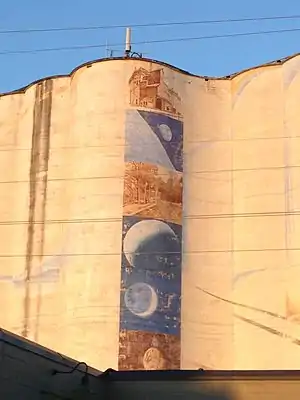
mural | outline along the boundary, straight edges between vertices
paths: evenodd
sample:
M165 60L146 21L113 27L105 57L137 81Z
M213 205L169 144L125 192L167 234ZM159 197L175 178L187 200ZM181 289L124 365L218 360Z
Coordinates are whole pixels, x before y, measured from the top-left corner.
M121 305L122 310L120 325L121 329L132 329L136 330L145 329L156 332L179 334L180 314L181 264L181 226L153 219L142 219L134 217L123 217L123 258L122 262Z
M133 162L128 162L125 167L124 198L124 215L131 216L149 217L159 219L164 219L181 225L182 211L182 174L168 170L162 167L149 164Z
M183 125L181 121L165 114L139 110L128 110L126 121L126 141L123 210L123 237L121 276L120 313L119 370L158 369L180 369L180 339L182 232L182 153ZM136 70L132 77L137 91L139 75L144 83L138 87L149 87L151 78L159 80L155 83L157 90L163 73L158 72L152 76L144 70ZM151 107L146 104L148 108L159 108L151 99ZM174 103L169 112L177 113Z
M132 161L145 163L163 167L171 171L178 171L182 172L183 164L183 136L182 138L183 126L182 121L170 117L166 115L149 112L135 110L127 112L126 121L126 144L125 161L128 162Z
M120 335L119 370L129 370L140 369L153 370L170 369L172 370L180 368L180 341L178 337L164 334L156 334L140 331L131 331L121 330ZM128 347L128 343L132 343L135 345Z

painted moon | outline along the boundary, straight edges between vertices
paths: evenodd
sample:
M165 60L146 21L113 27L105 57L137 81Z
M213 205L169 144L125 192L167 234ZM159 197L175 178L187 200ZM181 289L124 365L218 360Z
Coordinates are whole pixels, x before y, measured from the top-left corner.
M181 244L176 234L168 224L164 222L156 220L143 220L133 225L128 231L124 239L123 246L123 251L130 265L138 268L149 269L157 268L159 263L161 265L175 266L177 262L176 261L181 252Z
M165 141L170 142L172 139L172 132L169 126L165 124L161 124L160 126L159 124L159 130L162 136Z
M164 357L163 356L159 349L152 347L145 352L143 359L143 365L145 370L159 370L164 369L165 363Z
M154 289L150 285L143 283L135 283L126 290L124 298L126 307L135 315L142 318L146 318L152 315L156 311L158 304L158 297Z

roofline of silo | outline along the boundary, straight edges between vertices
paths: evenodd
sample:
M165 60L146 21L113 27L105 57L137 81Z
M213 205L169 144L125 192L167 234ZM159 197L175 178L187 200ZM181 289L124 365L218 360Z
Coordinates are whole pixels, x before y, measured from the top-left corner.
M47 80L51 79L68 78L72 78L76 72L83 68L90 67L94 64L105 62L122 61L137 61L151 62L151 63L166 67L170 69L178 72L185 75L202 79L207 80L231 80L238 76L242 74L259 68L276 66L281 65L290 60L300 55L300 53L297 53L290 56L284 58L269 62L245 69L235 73L228 75L220 77L208 76L202 75L198 75L194 74L162 61L146 58L115 57L111 58L103 58L90 61L83 63L76 67L68 74L61 74L49 76L36 80L21 88L14 90L2 93L0 93L0 97L2 97L14 94L20 94L24 93L31 87Z

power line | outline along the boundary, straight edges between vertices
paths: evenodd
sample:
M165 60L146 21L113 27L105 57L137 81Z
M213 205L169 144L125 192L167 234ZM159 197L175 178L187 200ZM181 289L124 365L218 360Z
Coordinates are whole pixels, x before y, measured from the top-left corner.
M284 165L280 166L267 166L263 167L241 168L212 169L210 169L197 171L189 170L183 172L174 170L173 173L178 174L188 174L188 178L192 178L192 175L200 176L200 179L207 181L213 182L217 181L223 183L227 183L229 180L224 180L220 178L208 178L202 177L208 174L217 175L221 173L234 172L240 172L259 171L272 170L272 171L289 169L287 170L295 169L295 168L299 169L300 165L296 164L287 166ZM115 179L124 179L127 177L123 174L121 175L100 175L71 177L65 177L47 178L47 182L62 182L83 181L92 180ZM28 179L20 179L18 180L4 180L0 181L0 184L14 184L25 183L27 184L31 181ZM154 176L157 177L170 176L170 173L166 172L167 173L159 173ZM34 179L30 182L40 182L40 179ZM289 191L299 188L299 184L292 189L288 190Z
M246 32L227 34L213 35L194 37L183 37L179 38L163 39L133 42L132 45L159 44L165 43L180 42L217 39L249 36L258 35L263 35L283 33L299 32L300 28L293 28L289 29L275 30L258 31ZM43 48L27 50L7 50L0 52L0 55L27 54L39 53L44 52L66 51L77 50L94 49L107 47L107 44L95 44L93 45L85 45L71 46L51 48ZM122 46L124 43L116 43L108 45L111 47Z
M182 21L166 22L156 23L158 22L139 24L112 25L83 26L75 26L51 28L38 28L20 29L4 30L0 30L0 34L15 34L38 33L56 32L77 31L93 30L116 29L124 29L129 26L133 28L161 27L170 26L182 26L193 25L216 24L229 23L248 22L271 21L280 20L284 20L299 19L300 15L296 14L296 15L279 16L267 17L251 17L247 18L225 19L206 20L190 21Z
M229 179L228 180L216 177L205 177L208 175L213 175L217 176L224 173L258 171L264 171L268 170L274 171L278 170L278 171L287 169L290 170L299 169L300 165L292 165L286 166L275 166L271 167L269 166L263 167L245 168L241 168L211 169L196 171L191 170L182 172L174 170L171 174L174 173L178 176L180 175L184 177L186 173L188 180L194 176L199 177L199 179L204 181L213 182L228 183ZM119 175L99 175L85 176L71 177L73 176L65 177L47 178L47 182L68 182L81 181L104 180L113 179L126 181L126 174ZM0 181L0 185L15 184L29 184L29 182L40 182L40 179L34 179L30 181L29 179L17 179L13 180L4 180ZM169 177L171 173L165 172L167 173L157 173L154 178L163 177ZM291 192L300 187L298 185L287 191ZM116 194L112 193L106 196L113 196ZM102 194L98 194L99 197Z
M246 137L238 138L211 139L207 140L203 139L197 140L189 140L185 141L186 145L185 147L189 147L187 145L193 146L198 145L204 147L208 147L212 146L217 143L220 144L226 143L230 143L234 140L236 142L249 142L255 140L255 141L272 140L290 139L292 136L284 135L279 136L270 136ZM67 150L97 149L110 148L119 148L123 149L130 148L131 145L127 143L122 139L120 139L115 142L109 144L105 143L97 144L73 145L55 146L51 147L50 151ZM0 153L2 152L31 151L31 147L13 147L1 148L0 146ZM115 115L115 111L113 112L108 112L100 113L99 116ZM151 147L156 145L152 143L146 143L142 146ZM291 138L300 138L300 135L296 135ZM188 154L190 150L184 150L185 154ZM118 157L120 153L116 153L116 157Z
M300 211L294 210L296 211L281 211L259 212L237 213L229 213L207 214L200 214L182 215L182 221L191 220L224 219L247 218L277 217L300 216ZM42 225L59 224L64 225L71 224L110 223L108 224L122 222L123 217L128 217L128 215L124 215L119 217L95 218L83 218L61 219L49 219L37 221L33 221L31 225ZM0 226L28 225L29 224L28 220L2 220L0 222Z
M271 247L269 248L258 248L230 249L215 249L191 250L187 251L183 249L182 251L148 252L138 252L135 254L142 255L156 255L160 256L165 255L177 255L186 256L192 254L230 254L239 253L256 252L260 253L267 252L274 252L299 251L300 247L294 247L288 248L284 247L278 248L280 247ZM121 250L117 252L95 253L61 253L48 253L42 254L40 253L32 254L31 257L64 257L84 257L113 256L119 256L123 253ZM23 254L0 254L0 258L26 258L27 254L25 253ZM122 254L126 254L134 254L134 252L126 252ZM148 268L147 270L153 270Z

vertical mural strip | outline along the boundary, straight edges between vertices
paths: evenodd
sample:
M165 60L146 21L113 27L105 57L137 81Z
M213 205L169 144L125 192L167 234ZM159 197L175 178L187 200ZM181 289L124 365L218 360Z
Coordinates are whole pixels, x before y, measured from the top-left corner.
M178 108L180 97L165 83L163 68L151 72L141 68L134 71L129 81L131 109L127 110L125 126L125 170L123 208L122 257L121 273L119 353L118 366L120 370L139 370L180 369L181 286L182 208L182 169L183 125L180 112Z

